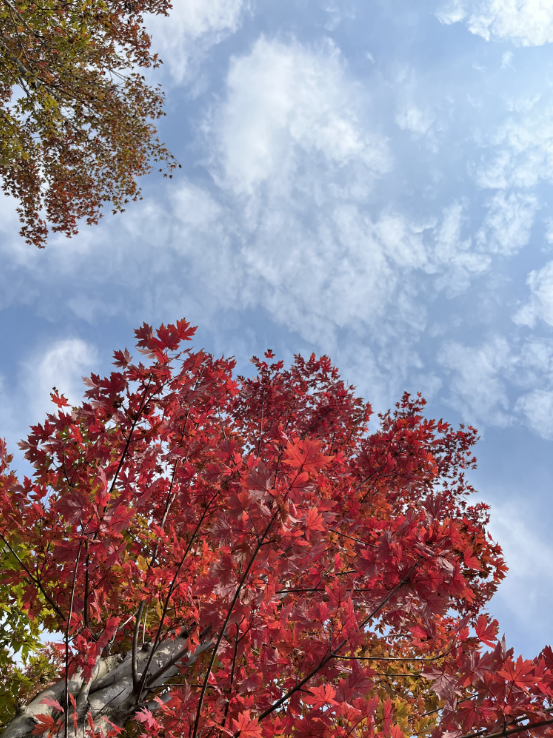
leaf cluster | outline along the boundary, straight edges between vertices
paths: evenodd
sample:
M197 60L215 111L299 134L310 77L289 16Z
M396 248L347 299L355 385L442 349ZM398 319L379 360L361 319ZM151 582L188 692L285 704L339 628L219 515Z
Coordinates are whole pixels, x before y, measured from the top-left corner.
M288 369L270 353L255 359L252 377L235 376L233 360L182 348L195 332L185 320L155 330L146 325L136 331L141 360L135 362L127 350L114 352L115 369L109 377L90 376L84 404L73 408L56 391L51 395L56 408L22 445L35 476L20 483L5 465L0 481L1 539L20 565L2 572L1 585L20 588L21 607L28 617L65 634L64 677L43 700L26 707L36 734L81 731L111 736L125 728L129 735L248 738L388 738L528 733L548 734L553 683L553 655L547 649L534 661L517 660L497 636L498 625L484 610L506 571L500 548L487 534L487 507L468 504L471 487L465 475L474 465L475 430L425 418L423 398L407 396L370 431L371 409L340 376L327 357L297 357ZM5 729L7 738L23 734L19 717Z
M123 211L126 203L141 197L136 178L150 171L154 162L171 172L176 165L174 158L158 139L153 122L162 115L163 95L159 88L148 85L142 70L160 65L160 61L150 48L150 38L144 27L144 14L168 14L169 0L0 0L0 171L4 191L16 198L22 226L21 233L29 243L42 247L46 244L48 221L54 231L70 236L76 233L79 219L84 219L87 224L98 223L104 203L109 203L114 212Z

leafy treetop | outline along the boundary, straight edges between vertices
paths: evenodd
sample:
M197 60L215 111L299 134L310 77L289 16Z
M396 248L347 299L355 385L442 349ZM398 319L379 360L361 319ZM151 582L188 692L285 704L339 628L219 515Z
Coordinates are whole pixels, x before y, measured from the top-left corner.
M46 243L49 221L53 230L69 236L76 234L78 220L84 218L87 224L97 224L103 203L109 202L114 212L122 211L126 203L141 195L135 178L150 171L152 161L164 165L170 174L177 163L165 146L158 141L152 121L162 116L163 94L146 83L141 70L159 66L160 60L150 49L150 38L144 27L144 14L167 14L171 6L166 0L0 0L0 174L5 192L17 199L22 233L28 243L41 247Z
M234 361L181 347L195 332L186 321L154 330L145 325L136 332L143 361L134 362L127 350L115 352L115 371L104 379L92 373L83 405L73 408L55 391L51 397L58 408L21 444L34 468L34 478L17 481L4 451L0 479L1 539L11 559L0 581L17 589L26 616L65 636L64 657L58 681L21 707L4 731L4 738L28 735L142 734L170 738L277 738L398 738L416 736L439 738L550 734L553 655L548 647L534 660L516 659L484 608L506 572L500 549L486 533L487 506L467 502L471 487L465 475L474 465L475 430L424 418L424 399L407 395L369 431L370 409L341 378L327 357L297 358L288 370L268 351L250 377L234 376Z

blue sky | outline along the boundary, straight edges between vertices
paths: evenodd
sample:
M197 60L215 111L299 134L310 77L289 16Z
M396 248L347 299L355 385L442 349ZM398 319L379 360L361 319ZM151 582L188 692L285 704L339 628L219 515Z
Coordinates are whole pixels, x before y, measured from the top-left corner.
M478 426L482 436L477 452L481 463L473 478L481 497L492 505L491 531L503 546L511 572L491 606L511 644L530 657L551 641L550 611L553 605L552 481L553 401L553 0L372 0L321 1L176 0L170 19L150 19L154 46L166 63L151 79L164 84L168 106L159 131L183 166L171 182L152 174L143 180L144 200L71 240L53 237L45 251L32 250L20 240L13 201L0 198L0 431L13 450L30 423L43 419L52 385L78 401L83 373L108 371L112 350L132 345L133 329L145 321L155 324L185 317L199 326L197 346L236 357L240 369L247 372L249 357L270 347L286 360L297 352L327 353L378 412L390 406L407 390L424 392L431 415Z

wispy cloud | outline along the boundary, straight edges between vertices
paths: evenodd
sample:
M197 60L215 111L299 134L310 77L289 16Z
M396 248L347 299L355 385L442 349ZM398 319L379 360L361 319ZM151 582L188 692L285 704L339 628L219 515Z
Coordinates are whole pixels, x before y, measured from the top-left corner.
M526 647L528 656L532 656L546 644L551 643L550 622L549 614L553 605L552 585L553 581L553 549L540 521L539 511L524 510L520 503L513 502L496 502L492 505L490 531L494 539L500 542L509 570L506 578L502 583L491 604L492 614L499 616L501 628L505 628L505 621L512 623L506 635L510 646L515 640L517 648Z
M205 125L205 133L213 149L210 169L221 186L237 194L252 195L265 182L275 194L289 193L291 188L310 189L308 180L300 176L307 160L323 196L329 194L322 185L325 179L336 186L336 195L365 196L374 180L391 168L390 153L384 136L372 128L365 117L370 110L365 94L348 76L345 63L337 47L328 41L312 49L297 42L285 43L260 37L250 53L233 59L227 78L226 100L213 109L212 115ZM339 176L347 171L349 178Z
M531 188L543 181L550 182L553 178L553 128L552 121L553 109L552 94L548 91L536 96L518 96L509 101L506 119L497 126L490 127L486 133L480 135L478 143L481 150L473 159L471 166L475 180L479 187L495 189L518 188Z
M0 375L0 423L2 436L7 439L8 447L12 453L17 451L17 443L26 436L30 425L44 421L47 414L55 411L57 407L51 402L50 395L54 387L69 400L70 404L79 404L86 389L82 381L82 377L94 370L98 371L98 357L96 347L91 343L77 337L60 338L46 346L36 346L28 352L11 381Z
M534 326L538 319L542 320L550 326L553 326L553 261L548 261L541 269L531 271L527 279L527 283L530 290L530 300L520 308L514 315L514 321L521 325Z
M447 24L464 21L471 32L487 39L510 39L524 46L539 46L553 41L553 8L548 0L452 0L439 8L436 14L440 21Z
M148 20L148 29L152 36L154 47L168 68L174 82L178 84L184 81L192 82L192 74L198 73L200 63L211 48L238 30L249 5L248 0L189 0L175 3L168 18L161 16L151 16Z
M539 206L539 202L536 196L511 192L508 196L504 192L500 192L488 199L486 216L483 223L476 236L476 242L481 250L486 252L500 254L504 256L511 256L528 244L535 215Z
M453 341L445 342L438 355L438 363L442 365L451 378L449 384L450 392L449 403L458 410L467 422L504 426L513 421L508 411L509 405L508 395L502 374L510 362L510 348L506 340L500 337L495 337L477 347L469 347Z

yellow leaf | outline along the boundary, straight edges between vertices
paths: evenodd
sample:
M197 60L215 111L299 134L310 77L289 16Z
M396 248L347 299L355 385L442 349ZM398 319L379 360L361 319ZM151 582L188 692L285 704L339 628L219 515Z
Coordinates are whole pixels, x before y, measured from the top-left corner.
M149 557L147 558L142 557L144 556L139 555L137 558L137 562L138 568L142 571L146 571L148 568L151 559Z

